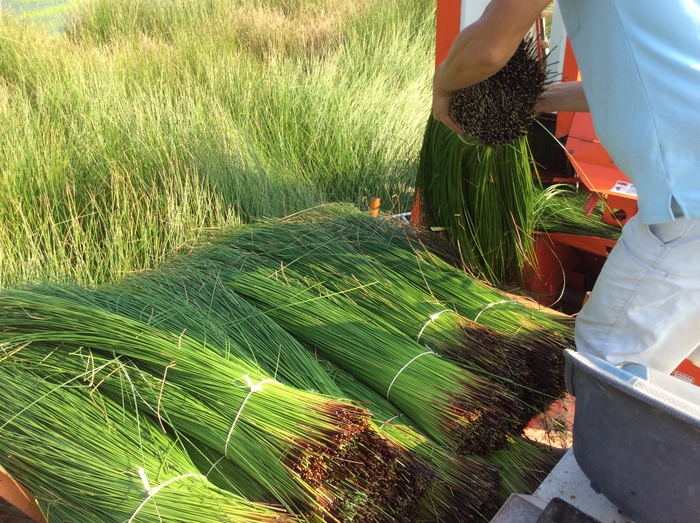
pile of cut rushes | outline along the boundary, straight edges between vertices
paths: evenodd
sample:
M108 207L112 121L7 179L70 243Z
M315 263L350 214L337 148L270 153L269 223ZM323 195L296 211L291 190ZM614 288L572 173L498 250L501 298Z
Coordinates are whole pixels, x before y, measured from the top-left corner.
M460 272L420 244L413 232L384 220L373 220L342 204L243 229L212 231L206 244L196 244L159 270L134 274L111 285L88 289L66 283L4 290L0 296L0 369L27 371L46 393L29 402L20 394L10 402L16 408L0 428L0 447L15 435L21 423L27 431L24 439L40 446L52 430L65 430L51 421L41 432L31 428L36 406L75 393L108 431L118 421L104 416L106 403L120 405L121 418L156 432L188 459L188 467L212 488L271 512L274 518L304 521L439 522L489 520L504 495L501 476L516 488L519 468L531 470L536 449L511 445L526 421L564 391L557 374L561 347L567 344L568 328L544 313L511 304L488 306L504 296ZM46 513L56 509L49 499L68 499L74 521L87 521L103 501L86 480L75 487L90 495L76 496L62 492L60 482L42 482L42 469L47 463L17 447L12 459L0 454L0 463L34 491L46 492L38 501ZM92 461L77 464L70 477L100 474L100 462L110 467L113 459L96 447ZM140 502L157 511L157 499L141 488ZM158 449L142 447L139 453L163 457ZM137 462L130 449L124 445L125 458ZM177 491L190 496L187 481ZM467 282L451 289L449 279ZM124 482L109 487L133 489Z
M48 521L97 521L109 523L164 521L197 522L237 522L242 523L293 522L295 518L279 508L248 501L233 493L215 487L195 467L176 439L165 434L145 416L128 408L129 398L125 397L125 404L116 402L86 387L60 386L40 377L25 365L3 362L0 382L4 395L0 406L3 465L14 477L30 488Z
M1 298L0 341L8 359L32 362L45 369L45 361L58 362L48 375L71 383L88 371L89 383L120 402L126 382L142 403L139 408L149 413L163 430L175 430L196 445L215 449L220 459L230 459L243 474L234 482L241 492L265 490L268 500L312 521L349 521L362 514L366 521L383 521L393 499L385 491L371 492L372 484L393 487L392 495L399 501L421 487L420 468L414 465L412 458L370 428L369 413L357 406L307 391L282 385L251 362L229 355L225 357L188 337L184 329L178 334L105 310L93 294L76 287L45 286L40 289L5 291ZM135 362L140 367L132 372L117 372L99 360L112 356ZM117 296L122 304L130 302L127 292ZM347 463L359 463L360 467L348 467ZM9 462L8 472L17 473ZM3 440L11 434L3 432Z

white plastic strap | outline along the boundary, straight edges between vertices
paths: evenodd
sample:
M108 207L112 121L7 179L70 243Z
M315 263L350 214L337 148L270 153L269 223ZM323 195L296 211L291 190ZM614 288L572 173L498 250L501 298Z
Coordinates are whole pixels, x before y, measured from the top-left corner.
M381 429L386 425L392 422L392 421L401 417L405 415L402 413L401 413L390 418L381 424L379 428Z
M442 313L451 311L451 309L445 309L431 315L427 322L424 324L415 340L418 342L422 334L428 325L433 322L437 320Z
M386 395L387 400L389 400L389 395L392 387L394 383L401 373L413 362L419 358L427 354L435 354L433 350L429 350L414 357L400 369L389 385Z
M473 321L476 322L481 314L487 309L493 306L505 303L515 304L519 303L515 300L509 299L511 300L503 300L495 302L490 303L483 307L474 319Z
M253 383L249 376L247 374L242 377L246 382L247 387L250 389L243 401L235 417L226 439L224 454L227 459L229 454L227 454L229 442L235 428L236 424L247 401L253 393L261 392L263 389L262 385L266 383L280 383L275 380L270 379L268 380L263 380L257 383Z
M157 487L151 488L144 468L139 467L138 472L143 484L145 490L148 495L146 499L142 502L127 522L130 523L135 519L137 515L150 499L152 499L161 489L174 482L181 479L191 477L197 477L206 480L206 477L196 474L186 474L169 479Z

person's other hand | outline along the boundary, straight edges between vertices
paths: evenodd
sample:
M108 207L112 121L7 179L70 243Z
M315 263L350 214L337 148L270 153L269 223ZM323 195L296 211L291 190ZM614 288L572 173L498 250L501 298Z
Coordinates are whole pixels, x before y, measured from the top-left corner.
M535 114L545 113L549 113L557 111L580 112L590 112L583 88L583 84L579 81L571 81L552 84L547 85L544 91L537 101L535 109Z

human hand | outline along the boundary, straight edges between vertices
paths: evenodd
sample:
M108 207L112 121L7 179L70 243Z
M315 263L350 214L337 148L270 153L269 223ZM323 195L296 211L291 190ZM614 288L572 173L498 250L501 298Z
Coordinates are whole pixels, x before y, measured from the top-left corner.
M582 112L589 112L589 107L583 89L583 84L579 81L573 81L546 85L544 91L538 100L535 109L536 114L545 113L549 113L557 111Z
M460 136L464 135L458 124L454 121L450 115L450 107L455 93L447 91L442 87L440 74L441 70L439 66L433 81L433 90L432 113L434 119L441 122Z

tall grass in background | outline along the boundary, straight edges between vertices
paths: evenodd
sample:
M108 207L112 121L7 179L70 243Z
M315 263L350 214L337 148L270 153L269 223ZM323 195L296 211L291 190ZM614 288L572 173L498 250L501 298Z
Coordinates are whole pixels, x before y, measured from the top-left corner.
M279 217L327 201L345 201L364 206L370 197L381 196L387 209L406 210L412 202L414 174L429 103L434 31L434 4L425 0L303 0L195 0L164 2L152 0L85 0L73 13L63 33L53 34L15 21L4 12L0 25L0 205L0 287L28 279L70 279L89 284L103 283L129 271L150 267L205 226L233 225L260 217Z

